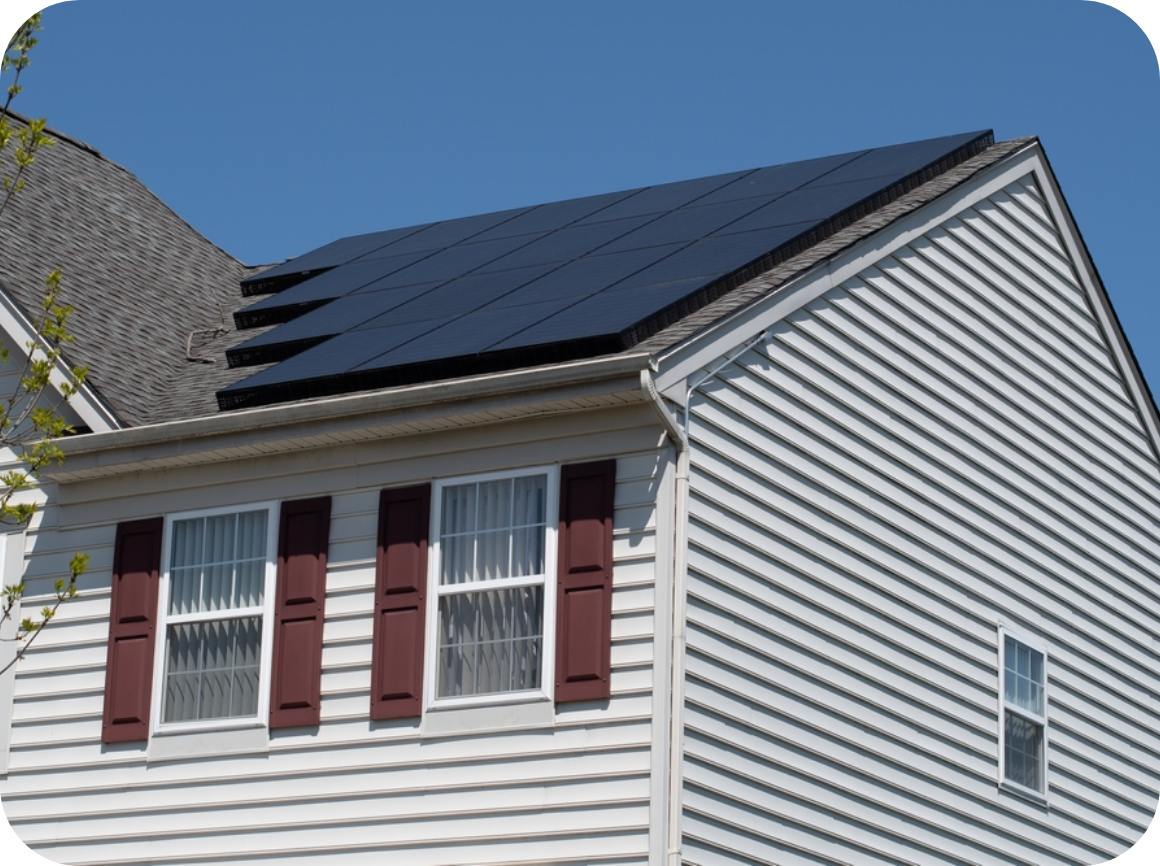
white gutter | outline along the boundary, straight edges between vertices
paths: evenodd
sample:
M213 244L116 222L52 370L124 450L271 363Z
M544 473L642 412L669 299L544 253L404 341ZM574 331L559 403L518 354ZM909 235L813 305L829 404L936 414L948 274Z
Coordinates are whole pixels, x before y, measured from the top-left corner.
M693 393L714 378L720 371L759 343L770 341L773 332L765 330L686 388L683 414L680 424L665 404L648 369L640 372L642 393L655 409L677 451L677 468L675 477L673 557L672 642L668 774L668 860L671 866L682 866L681 823L683 780L683 723L686 645L687 641L687 559L690 479L690 406Z
M535 390L596 382L635 375L650 362L649 353L639 352L555 365L489 374L441 382L428 383L331 398L218 413L214 415L66 438L58 443L65 454L65 468L76 458L112 451L175 443L182 444L192 451L209 447L203 440L235 434L266 430L277 431L287 436L299 435L305 427L313 434L321 427L355 427L368 423L368 416L385 414L400 409L446 404L458 401L511 394Z

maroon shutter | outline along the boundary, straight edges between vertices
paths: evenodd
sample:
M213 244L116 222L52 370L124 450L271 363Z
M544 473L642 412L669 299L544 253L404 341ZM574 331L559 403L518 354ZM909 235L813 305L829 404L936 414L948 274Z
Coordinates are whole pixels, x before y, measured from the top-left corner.
M430 484L415 487L382 491L380 498L372 671L371 719L416 718L421 715L429 524L431 493Z
M114 556L102 732L102 742L109 743L143 740L148 738L158 606L158 593L163 527L163 517L119 524L116 533Z
M603 699L610 697L611 600L612 592L612 529L616 462L610 461L564 466L561 471L557 587L557 633L555 697L557 702Z
M273 662L270 705L270 728L319 725L320 715L320 685L323 623L331 501L329 497L282 503L281 510L276 581Z

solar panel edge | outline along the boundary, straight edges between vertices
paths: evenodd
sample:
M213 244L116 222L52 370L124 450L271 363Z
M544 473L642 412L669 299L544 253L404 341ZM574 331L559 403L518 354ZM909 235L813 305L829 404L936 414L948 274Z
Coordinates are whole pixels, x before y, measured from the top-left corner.
M561 363L618 353L626 348L620 335L602 335L581 340L560 342L514 350L455 357L400 366L277 383L251 388L244 388L245 379L215 393L220 411L230 411L288 402L339 396L350 393L384 389L544 365Z
M331 303L335 299L329 298L278 307L273 307L255 311L248 308L236 311L233 315L236 329L240 331L251 330L261 327L272 325L284 324Z
M272 277L263 278L261 273L245 280L240 283L242 297L251 297L259 295L274 295L339 266L335 265L286 274L279 274Z
M227 364L231 368L243 368L284 361L308 349L327 341L336 335L325 335L247 348L246 343L226 351Z

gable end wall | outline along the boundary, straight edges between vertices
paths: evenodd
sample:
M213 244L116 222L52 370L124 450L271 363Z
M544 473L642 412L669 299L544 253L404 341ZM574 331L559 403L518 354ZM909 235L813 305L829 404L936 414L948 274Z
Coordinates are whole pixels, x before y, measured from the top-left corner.
M770 344L744 354L693 399L681 857L685 863L875 864L1092 864L1119 855L1142 835L1156 810L1160 779L1160 736L1156 731L1160 619L1160 471L1135 403L1035 178L1031 173L983 197L779 319ZM1049 649L1049 808L999 789L998 630L1002 625L1042 640Z

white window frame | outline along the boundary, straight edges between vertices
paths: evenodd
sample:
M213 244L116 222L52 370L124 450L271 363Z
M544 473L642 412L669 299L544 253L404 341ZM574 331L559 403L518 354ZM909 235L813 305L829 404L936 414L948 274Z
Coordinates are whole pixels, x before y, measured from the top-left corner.
M155 649L151 720L151 735L244 728L267 727L268 721L276 581L276 564L279 517L278 502L267 501L166 514L163 532ZM162 721L165 689L165 667L168 624L233 618L262 615L262 627L257 709L254 716L235 717L166 723ZM249 608L233 608L193 615L168 616L173 526L178 521L262 510L267 512L266 556L263 605Z
M1050 658L1046 643L1001 625L998 630L998 683L999 773L998 780L1000 787L1042 802L1047 802L1049 786L1049 727L1048 716L1049 700L1048 675ZM1043 790L1039 791L1006 778L1006 715L1008 711L1022 719L1042 728L1042 768ZM1006 645L1008 637L1029 649L1043 654L1043 702L1044 714L1040 716L1014 704L1008 703L1005 696L1006 660Z
M512 703L553 700L555 675L557 538L559 499L559 464L450 477L433 482L429 539L425 666L423 711ZM442 596L467 592L540 585L544 585L544 609L541 686L537 689L456 697L437 698L439 664L438 629L439 600ZM444 587L440 585L441 552L440 544L443 491L446 487L546 474L545 572L543 576L510 578L488 581L478 581Z

